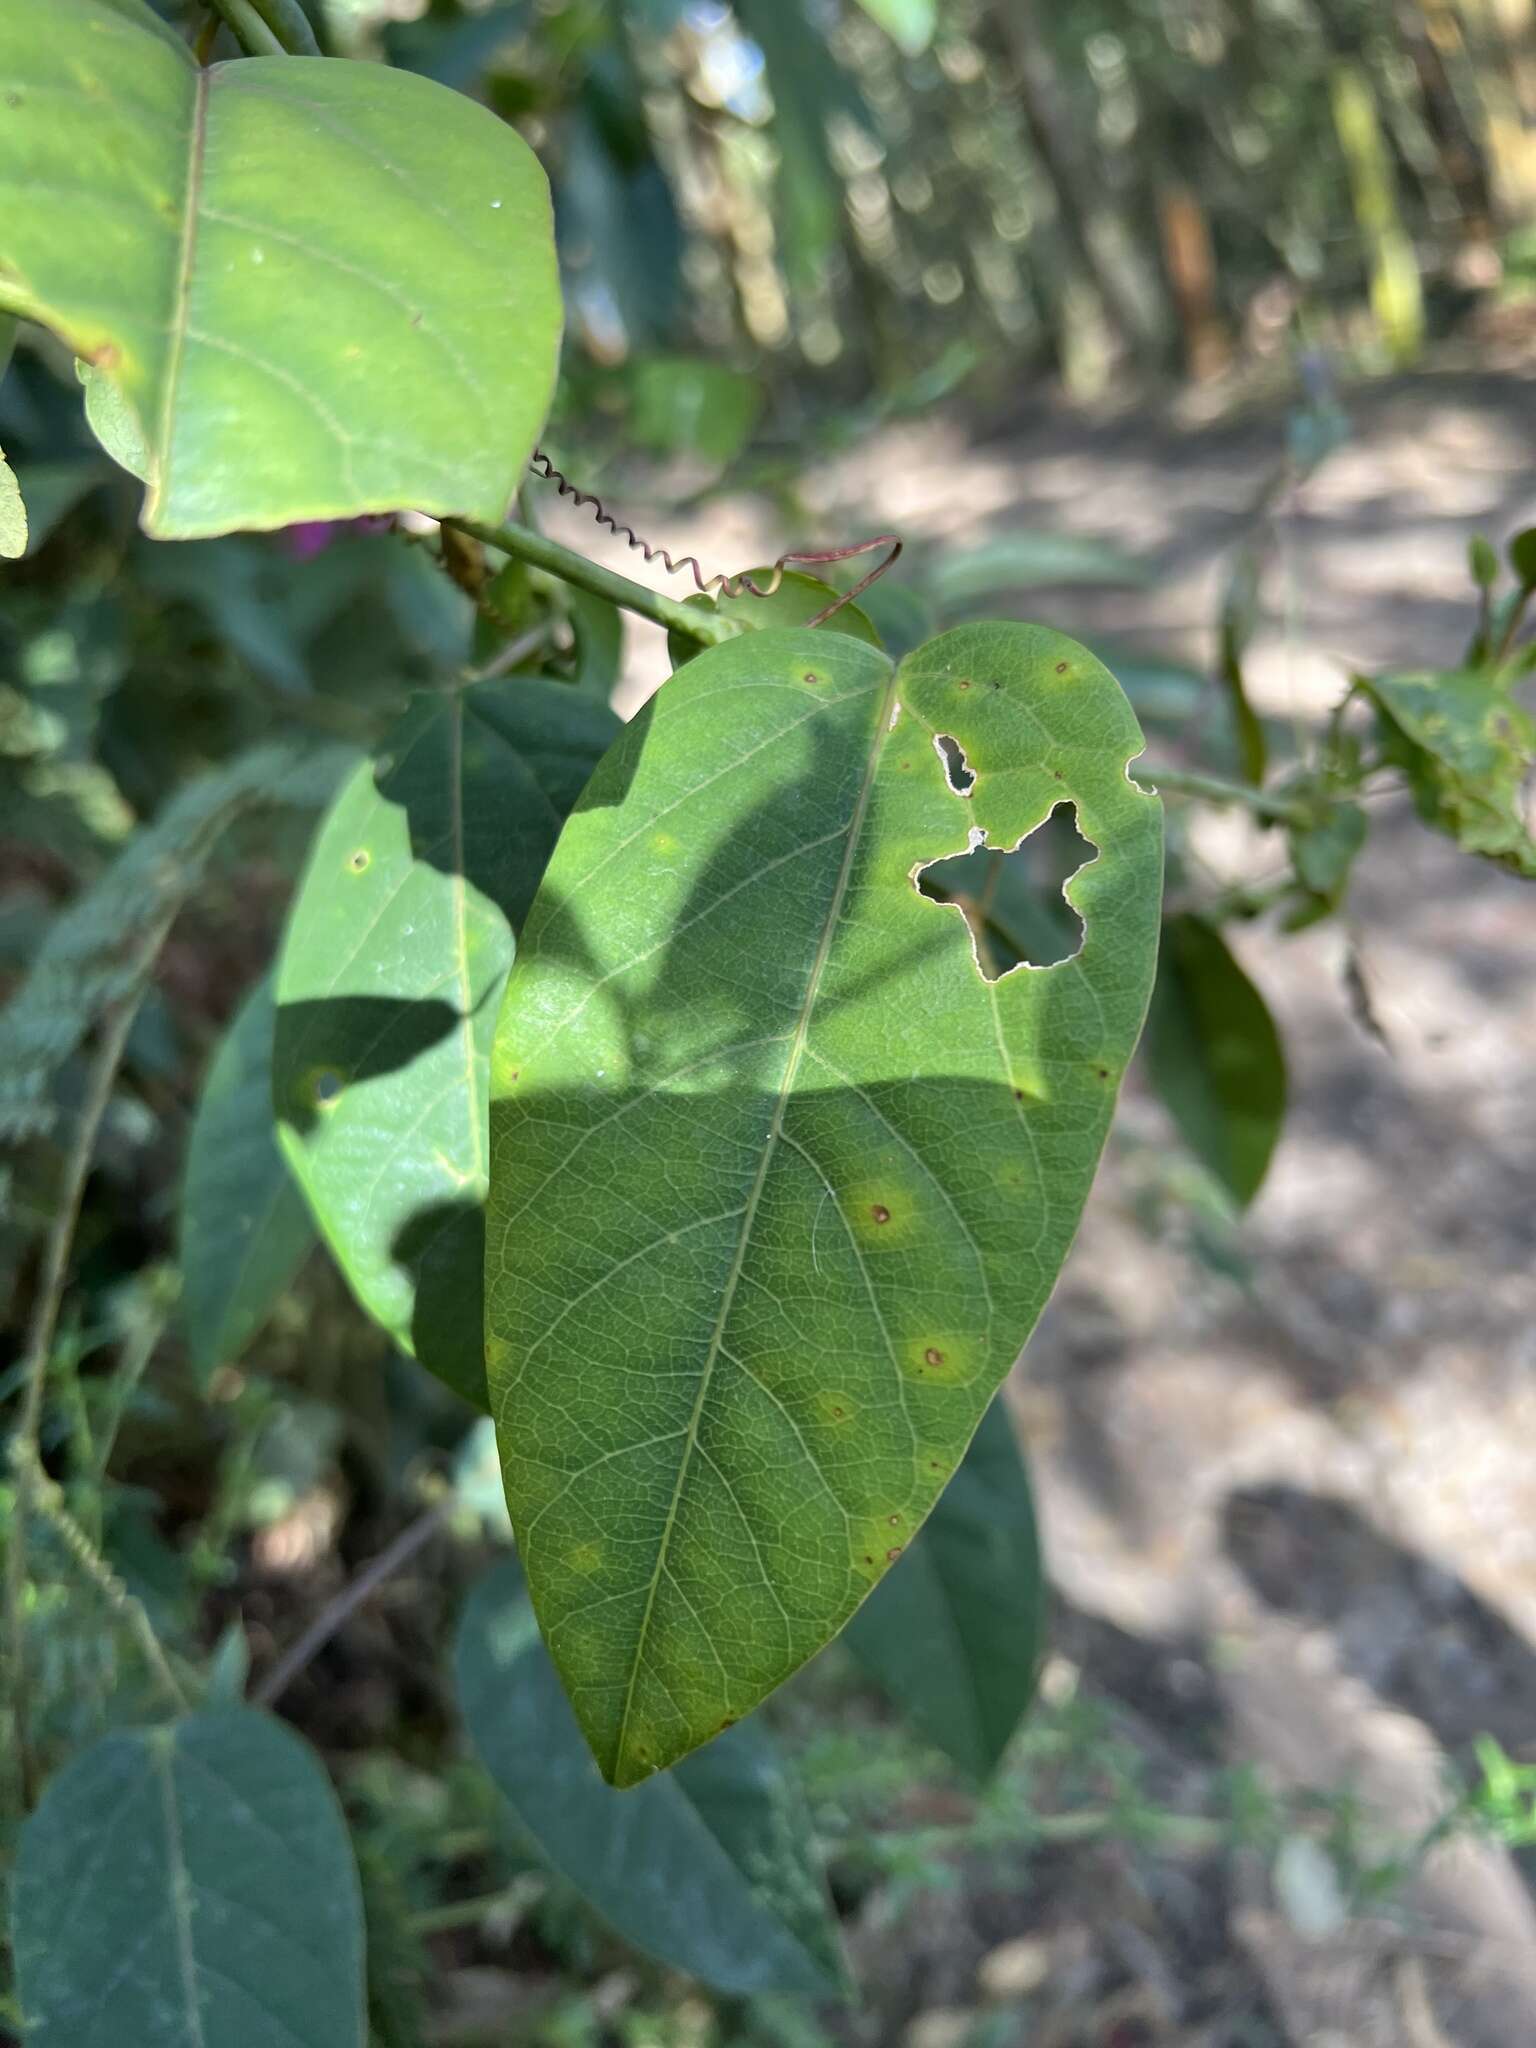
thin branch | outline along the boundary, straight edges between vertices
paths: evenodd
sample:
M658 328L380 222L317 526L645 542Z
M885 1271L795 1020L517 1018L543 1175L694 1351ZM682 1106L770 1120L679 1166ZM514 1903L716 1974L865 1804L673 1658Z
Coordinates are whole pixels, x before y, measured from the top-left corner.
M51 1528L77 1568L132 1634L146 1663L174 1710L183 1714L190 1707L187 1695L175 1674L144 1607L105 1560L65 1504L62 1491L45 1471L34 1448L19 1442L12 1445L11 1461L19 1482L29 1484L32 1511Z
M1308 816L1301 804L1256 788L1197 771L1141 761L1133 764L1137 782L1154 785L1159 791L1201 798L1214 803L1242 805L1270 823L1305 824Z
M738 621L703 606L691 606L652 590L598 564L526 526L510 521L497 528L458 518L445 524L503 553L523 561L706 647L734 638L744 629Z
M37 1294L23 1349L21 1406L10 1454L16 1471L16 1492L5 1562L5 1598L8 1686L23 1796L29 1803L35 1790L30 1749L25 1644L28 1518L34 1504L37 1476L41 1474L40 1439L46 1377L62 1304L71 1250L95 1144L133 1022L147 986L149 969L168 928L169 918L161 918L141 940L135 987L103 1017L98 1045L88 1072L85 1094L45 1243Z
M317 1617L276 1664L253 1695L257 1704L271 1707L330 1640L386 1580L405 1565L436 1533L453 1502L450 1494L414 1519L322 1609Z

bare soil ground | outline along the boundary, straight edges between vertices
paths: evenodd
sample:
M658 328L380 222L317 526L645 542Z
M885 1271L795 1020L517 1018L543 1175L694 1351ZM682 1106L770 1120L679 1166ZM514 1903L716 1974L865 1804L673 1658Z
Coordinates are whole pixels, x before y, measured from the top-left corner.
M1248 1760L1274 1784L1352 1788L1370 1825L1399 1840L1441 1801L1444 1765L1486 1730L1522 1759L1536 1758L1536 890L1432 838L1401 808L1386 808L1362 863L1349 931L1244 931L1240 951L1284 1024L1293 1106L1271 1177L1239 1232L1246 1278L1221 1277L1137 1213L1138 1170L1171 1143L1156 1106L1135 1085L1071 1262L1012 1389L1036 1469L1058 1611L1055 1679L1080 1673L1176 1784ZM1526 1881L1502 1848L1462 1838L1425 1858L1380 1912L1311 1930L1265 1860L1227 1852L1150 1866L1098 1847L1054 1852L1024 1890L1000 1894L979 1877L946 1903L865 1938L864 1969L883 1985L859 2041L1220 2044L1517 2048L1536 2043L1536 1913ZM1306 723L1332 700L1346 667L1450 663L1467 629L1466 540L1536 520L1536 381L1461 374L1405 378L1346 397L1353 435L1287 503L1251 676L1266 711ZM820 499L930 541L1036 528L1102 536L1153 563L1146 590L1033 591L1007 609L1197 661L1209 660L1216 593L1235 533L1284 443L1281 412L1209 423L1046 413L979 447L947 425L891 429L816 480ZM1223 873L1262 873L1268 857L1255 835L1220 823L1203 850ZM747 503L710 519L714 552L754 560L765 537ZM1390 1046L1375 1044L1353 1020L1341 970L1353 939Z

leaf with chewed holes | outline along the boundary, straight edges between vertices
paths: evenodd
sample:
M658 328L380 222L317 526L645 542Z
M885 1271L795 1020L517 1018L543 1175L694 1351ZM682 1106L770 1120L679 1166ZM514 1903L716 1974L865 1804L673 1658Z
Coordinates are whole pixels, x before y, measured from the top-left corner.
M750 1709L834 1635L910 1541L945 1486L1046 1299L1075 1230L1149 996L1160 906L1161 806L1127 774L1142 736L1118 684L1086 650L1047 630L1007 624L956 629L894 665L882 652L823 629L747 633L682 667L610 749L566 827L530 914L497 1027L492 1063L491 1186L487 1214L487 1362L511 1512L539 1622L600 1768L622 1786L678 1759ZM1071 959L984 978L963 910L919 893L921 870L978 842L1013 848L1065 801L1097 853L1066 885L1086 935Z
M107 449L147 481L143 526L159 538L181 538L408 508L498 520L517 486L554 389L561 311L548 184L517 133L482 106L429 80L381 66L303 57L248 58L199 67L185 41L141 0L6 0L0 11L0 308L46 325L95 368L87 410Z

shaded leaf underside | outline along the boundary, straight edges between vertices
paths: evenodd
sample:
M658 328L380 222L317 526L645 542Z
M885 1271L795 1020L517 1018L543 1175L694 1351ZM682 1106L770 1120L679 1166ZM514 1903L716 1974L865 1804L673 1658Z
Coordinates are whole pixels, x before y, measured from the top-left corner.
M1160 879L1160 807L1126 775L1141 736L1115 682L1081 647L1038 628L961 628L894 667L880 652L825 631L753 633L685 666L607 755L554 854L507 991L493 1057L487 1276L488 1367L512 1514L540 1622L601 1768L620 1785L673 1761L748 1710L834 1634L910 1540L949 1477L1046 1298L1076 1225L1152 979ZM916 873L981 834L1010 849L1065 799L1100 854L1069 885L1087 937L1074 960L984 981L961 913L918 895ZM965 798L951 788L936 737L955 739L976 781Z

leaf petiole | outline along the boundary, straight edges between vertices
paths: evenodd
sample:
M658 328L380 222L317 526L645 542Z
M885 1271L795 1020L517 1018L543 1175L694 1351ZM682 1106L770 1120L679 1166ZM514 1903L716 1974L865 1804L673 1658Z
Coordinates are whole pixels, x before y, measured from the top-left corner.
M503 553L523 561L704 646L719 645L746 630L740 622L714 610L689 605L652 590L598 564L529 527L510 521L496 528L461 518L443 523Z

